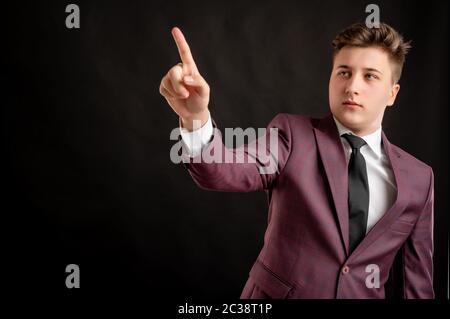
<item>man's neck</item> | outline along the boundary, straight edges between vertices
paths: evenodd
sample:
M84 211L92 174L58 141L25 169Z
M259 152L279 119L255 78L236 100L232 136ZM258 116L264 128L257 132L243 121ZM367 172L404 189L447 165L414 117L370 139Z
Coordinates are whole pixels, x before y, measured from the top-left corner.
M339 131L349 131L355 135L361 137L367 136L372 134L376 132L382 128L381 125L377 127L368 129L359 130L351 129L342 124L333 114L333 117L337 126Z

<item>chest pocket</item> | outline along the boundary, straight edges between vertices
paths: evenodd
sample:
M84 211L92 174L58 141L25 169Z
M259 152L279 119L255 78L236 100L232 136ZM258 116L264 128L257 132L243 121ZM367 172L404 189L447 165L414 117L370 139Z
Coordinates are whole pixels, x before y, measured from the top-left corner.
M392 231L404 234L409 234L411 231L414 225L414 223L401 220L396 220L390 227L390 228Z

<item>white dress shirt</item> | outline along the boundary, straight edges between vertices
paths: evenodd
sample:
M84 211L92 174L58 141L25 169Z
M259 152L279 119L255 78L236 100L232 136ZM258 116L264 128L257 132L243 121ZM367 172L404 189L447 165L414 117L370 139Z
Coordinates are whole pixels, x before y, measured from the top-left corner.
M359 136L367 143L360 148L360 152L364 157L366 164L369 189L369 206L366 233L370 230L394 203L396 197L397 189L394 176L388 159L382 146L381 132L382 128L380 127L374 132L365 136ZM348 142L342 135L348 133L354 135L351 130L342 125L335 117L334 118L345 152L347 163L349 162L352 151L351 147Z
M366 233L371 229L393 204L395 200L397 191L394 175L387 157L382 146L381 131L381 127L374 132L361 138L365 140L367 144L361 147L360 152L364 157L366 164L369 189L369 206ZM191 132L181 127L181 120L180 123L180 128L182 139L187 149L189 156L193 157L198 156L201 152L203 147L207 145L211 138L214 132L210 115L208 121L200 128ZM341 141L345 151L346 159L348 164L352 150L346 139L341 136L347 133L354 135L351 130L342 125L337 119L333 117L341 137Z

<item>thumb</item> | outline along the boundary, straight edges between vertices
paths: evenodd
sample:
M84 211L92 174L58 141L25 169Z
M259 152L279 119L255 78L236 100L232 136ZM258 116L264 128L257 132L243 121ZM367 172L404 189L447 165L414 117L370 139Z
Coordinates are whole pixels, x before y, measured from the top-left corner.
M188 86L193 88L200 96L205 97L209 94L209 86L200 74L195 75L191 74L193 75L187 75L183 77L183 82Z

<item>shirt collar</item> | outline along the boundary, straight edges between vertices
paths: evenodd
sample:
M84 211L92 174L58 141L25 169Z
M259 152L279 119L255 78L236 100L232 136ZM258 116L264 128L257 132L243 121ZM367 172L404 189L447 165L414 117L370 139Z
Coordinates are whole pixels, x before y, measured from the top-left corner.
M381 157L382 153L381 148L381 135L382 127L380 126L376 131L368 135L362 136L361 137L378 157ZM343 125L333 116L333 118L335 122L340 136L347 133L354 135L356 135L349 129Z

